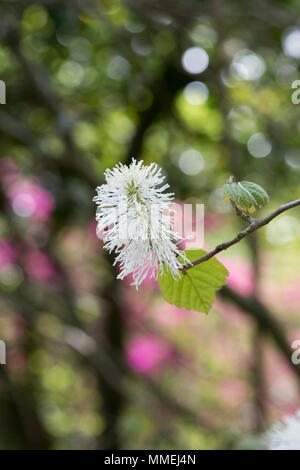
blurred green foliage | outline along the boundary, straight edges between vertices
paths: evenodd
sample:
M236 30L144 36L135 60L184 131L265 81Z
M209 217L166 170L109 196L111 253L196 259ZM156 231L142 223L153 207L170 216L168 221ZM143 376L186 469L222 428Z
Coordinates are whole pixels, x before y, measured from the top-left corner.
M271 203L261 214L299 196L300 152L299 107L291 102L291 83L299 77L300 43L289 36L298 31L299 1L254 0L250 2L189 0L154 0L48 1L2 0L0 7L0 79L6 83L6 105L0 105L1 166L0 269L0 337L8 346L7 365L0 367L0 449L56 449L113 449L117 448L188 449L238 448L256 445L244 436L260 433L270 420L299 406L296 374L286 366L287 362L252 319L244 317L241 308L220 298L208 317L176 309L163 302L156 285L146 285L138 293L125 282L117 281L112 265L95 236L93 195L96 185L102 183L104 170L120 161L127 163L134 157L161 164L178 199L205 203L207 248L230 237L240 229L240 222L223 199L222 187L230 175L262 185L270 193ZM229 285L245 299L254 294L279 318L291 337L299 336L299 276L300 224L297 209L273 222L248 243L238 245L221 258L231 273ZM200 57L208 57L209 64L201 63Z

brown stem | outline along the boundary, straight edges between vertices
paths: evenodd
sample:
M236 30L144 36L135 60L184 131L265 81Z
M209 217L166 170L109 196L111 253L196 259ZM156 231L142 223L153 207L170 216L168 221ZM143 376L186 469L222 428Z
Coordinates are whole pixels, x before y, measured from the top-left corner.
M268 224L272 220L283 212L300 205L300 199L298 199L282 205L277 208L277 209L267 216L263 218L257 219L250 219L251 221L249 225L244 229L237 234L234 238L226 242L224 242L216 246L215 248L198 259L183 267L181 272L186 275L186 271L208 260L213 257L220 252L225 250L235 244L239 243L242 239L246 237L260 228Z

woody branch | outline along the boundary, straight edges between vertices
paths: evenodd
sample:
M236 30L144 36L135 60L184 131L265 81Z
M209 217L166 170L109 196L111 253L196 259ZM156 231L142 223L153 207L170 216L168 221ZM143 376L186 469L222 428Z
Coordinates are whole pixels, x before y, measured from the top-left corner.
M256 219L247 216L244 212L240 211L235 204L231 201L238 215L249 222L248 226L237 234L234 238L226 242L224 242L216 246L215 248L198 259L183 267L182 272L184 275L190 269L208 260L213 257L217 254L227 249L233 245L239 243L242 239L246 237L260 228L266 225L276 217L282 213L295 207L300 205L300 198L280 206L274 211L265 217Z

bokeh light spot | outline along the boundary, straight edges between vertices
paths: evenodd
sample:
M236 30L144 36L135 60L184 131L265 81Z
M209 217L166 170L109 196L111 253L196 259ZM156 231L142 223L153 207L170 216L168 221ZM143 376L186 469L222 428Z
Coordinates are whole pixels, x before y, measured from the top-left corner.
M300 59L300 28L296 27L284 32L282 39L282 45L284 53L288 56L298 59Z
M209 57L207 53L203 48L197 47L191 47L185 51L182 57L182 65L184 69L188 72L192 74L196 74L201 73L208 67L209 61Z
M199 173L203 170L205 166L205 162L203 157L201 153L198 151L194 149L188 149L183 152L180 156L178 164L182 172L190 176L195 175Z
M300 222L293 216L289 216L287 215L280 218L274 220L271 224L267 225L266 236L267 234L267 240L273 245L283 245L296 239L300 237Z
M209 93L208 87L203 83L198 81L193 81L186 85L184 89L184 96L187 102L193 105L199 105L206 101L208 99Z
M238 52L235 56L230 68L231 72L236 78L248 81L257 80L264 74L266 66L263 58L257 54L249 50L245 49Z
M270 153L272 149L272 145L270 141L261 133L257 133L252 135L249 139L247 143L247 147L250 154L256 158L262 158L266 157Z
M122 80L126 78L130 75L131 68L130 64L124 57L120 56L113 56L109 61L107 67L107 73L109 77L115 80Z

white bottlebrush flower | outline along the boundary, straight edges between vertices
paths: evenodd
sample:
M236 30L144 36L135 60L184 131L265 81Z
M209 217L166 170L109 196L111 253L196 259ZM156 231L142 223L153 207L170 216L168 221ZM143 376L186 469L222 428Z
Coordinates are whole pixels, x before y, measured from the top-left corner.
M159 271L163 273L169 269L174 278L180 275L180 270L184 264L190 262L176 245L181 238L174 230L174 221L172 215L172 206L173 194L163 192L170 186L166 184L162 185L165 179L157 165L153 163L147 166L141 161L137 162L134 158L129 166L120 163L111 170L107 169L104 174L106 183L96 188L97 194L93 199L98 206L96 218L97 222L97 235L104 240L104 246L110 253L113 249L116 253L115 264L119 262L120 270L118 278L122 279L131 273L133 277L133 284L137 288L147 276L156 279ZM180 256L184 262L179 261Z
M266 439L267 445L269 450L300 450L300 410L293 416L285 416L282 422L277 423L273 427L266 435Z

